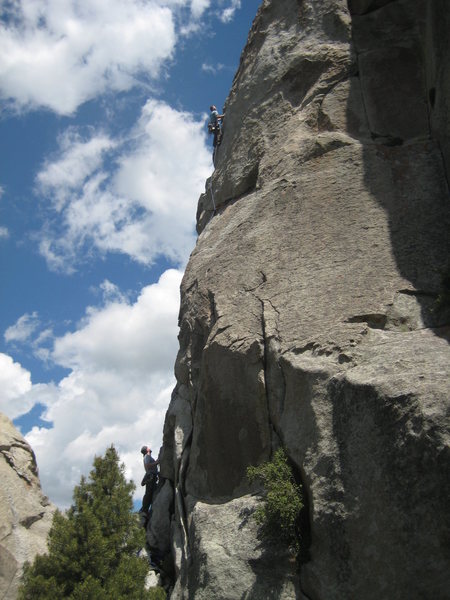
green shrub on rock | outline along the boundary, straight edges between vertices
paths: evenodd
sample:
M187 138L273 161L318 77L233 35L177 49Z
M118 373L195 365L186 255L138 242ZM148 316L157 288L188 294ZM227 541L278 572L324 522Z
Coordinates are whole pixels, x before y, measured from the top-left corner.
M158 587L152 588L150 589L150 593L149 600L166 600L167 596L165 589L159 586Z
M301 486L296 483L284 449L280 448L275 453L272 460L256 467L250 466L247 470L247 476L250 482L259 480L264 487L265 495L262 503L256 510L254 515L256 520L262 527L262 534L266 539L283 542L298 555L300 548L299 515L303 507Z

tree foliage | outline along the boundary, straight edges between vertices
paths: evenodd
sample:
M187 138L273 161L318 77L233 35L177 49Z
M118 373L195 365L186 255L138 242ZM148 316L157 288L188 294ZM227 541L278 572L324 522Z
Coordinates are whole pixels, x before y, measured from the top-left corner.
M255 511L255 519L262 527L262 535L272 541L282 541L298 554L300 549L299 544L300 537L299 526L300 511L303 507L301 486L296 483L284 449L280 448L274 454L272 460L256 467L250 466L247 470L247 475L250 482L258 480L263 484L265 495L263 502Z
M137 555L145 543L145 532L140 526L137 516L132 513L134 484L125 480L124 464L119 464L119 455L112 445L106 451L104 457L96 457L88 479L82 477L79 485L74 488L72 505L66 513L56 512L49 535L47 554L38 556L32 564L25 565L23 578L19 593L18 600L53 600L66 598L72 600L141 600L154 598L154 592L145 590L145 579L148 572L148 562Z

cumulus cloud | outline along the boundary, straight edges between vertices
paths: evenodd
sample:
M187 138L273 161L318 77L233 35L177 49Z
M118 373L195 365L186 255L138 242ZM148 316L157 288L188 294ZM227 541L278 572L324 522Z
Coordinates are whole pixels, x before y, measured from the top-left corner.
M52 227L49 223L41 238L40 249L50 267L56 270L70 270L84 254L118 252L126 254L138 262L149 265L159 256L164 256L180 266L185 262L194 243L194 218L197 199L211 170L211 156L205 144L204 121L197 121L188 113L177 111L162 102L148 100L138 121L127 140L113 140L103 134L94 134L86 141L72 130L62 138L60 156L52 162L47 162L37 177L38 188L58 215L58 227Z
M22 108L46 107L60 114L72 114L80 104L107 91L122 91L132 88L139 77L157 78L165 61L171 58L176 42L173 7L184 2L127 0L116 0L48 0L40 2L33 0L18 0L4 7L5 18L0 25L0 64L1 96L5 99L11 99Z
M7 415L12 419L27 412L33 406L33 401L29 394L32 387L30 373L8 355L0 353L0 411Z
M95 454L100 455L111 442L117 447L126 465L127 475L139 483L142 476L142 464L139 449L142 444L152 445L156 456L161 443L163 422L174 384L173 367L177 350L179 291L182 272L172 269L165 272L157 283L144 287L136 301L132 303L121 297L108 300L100 307L90 307L76 330L55 340L51 356L54 362L69 369L70 373L58 383L31 385L30 373L6 355L0 353L0 409L12 419L26 412L37 402L46 408L41 418L53 424L51 429L34 427L26 436L36 454L44 491L60 506L68 506L73 488L79 481L81 475L89 471ZM137 497L141 496L141 489L137 489Z
M225 64L219 63L213 65L208 63L203 63L200 69L204 72L212 74L216 74L226 68Z
M196 19L200 18L204 12L210 5L210 0L191 0L191 8L192 16Z
M85 317L72 332L55 339L51 324L40 324L37 313L27 313L4 332L5 342L29 344L37 357L68 370L67 376L56 382L33 384L30 373L10 356L0 353L0 409L12 419L28 412L36 403L45 407L42 418L53 425L50 429L35 427L26 435L37 455L43 488L60 507L69 504L73 486L89 471L94 454L102 454L107 446L114 442L126 464L128 476L140 482L142 466L138 448L143 444L152 444L156 455L161 441L163 419L174 383L173 366L177 349L177 322L181 271L169 269L155 284L145 287L133 302L113 282L106 280L100 285L101 306L87 308ZM44 161L35 182L47 223L39 233L40 250L51 268L69 273L85 261L110 253L121 253L147 266L161 256L182 267L195 242L194 220L196 201L212 168L210 150L206 148L204 122L185 112L177 111L162 102L149 99L127 138L102 130L69 128L60 136L58 152ZM212 16L228 23L241 3L237 0L73 0L19 0L3 3L0 26L0 98L4 106L11 103L19 110L46 108L62 115L72 115L81 104L104 93L129 90L137 84L152 85L174 56L178 35L202 31L202 20ZM0 227L0 239L9 236L7 227Z
M0 25L0 97L22 110L46 108L63 115L72 115L81 104L106 92L126 91L137 85L147 85L158 79L174 55L178 34L185 35L199 30L199 21L211 6L210 0L101 0L17 0L2 7L3 19ZM232 0L229 6L222 8L223 0L214 10L224 24L230 21L241 4L240 0ZM188 12L178 10L190 7Z
M124 302L127 300L127 295L121 291L119 287L113 283L106 279L100 284L100 285L97 291L101 293L104 302L107 303L115 301Z
M232 0L230 5L223 10L220 14L220 19L223 23L227 23L231 21L233 18L235 13L241 6L241 0Z
M47 160L36 178L39 191L45 195L50 194L54 210L61 211L69 200L71 194L76 193L88 179L95 172L102 166L105 154L116 146L116 142L100 132L89 139L85 140L77 130L72 127L59 136L59 156L53 161Z
M7 328L4 334L4 338L6 342L24 342L30 338L39 325L39 319L37 313L33 311L32 315L27 313L20 317L15 324Z
M100 309L90 307L78 330L55 340L53 355L55 362L64 367L85 372L103 372L110 369L140 375L147 367L153 372L167 369L173 358L177 332L177 321L174 317L178 313L179 297L180 271L170 270L163 274L158 284L148 286L143 289L135 304L130 306L125 300L111 301ZM149 354L152 358L149 366Z

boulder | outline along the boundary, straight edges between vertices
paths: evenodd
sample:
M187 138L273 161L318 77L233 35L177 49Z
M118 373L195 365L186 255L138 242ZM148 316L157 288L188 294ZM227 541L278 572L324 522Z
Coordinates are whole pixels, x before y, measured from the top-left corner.
M279 546L269 549L261 543L258 537L258 529L252 515L258 503L257 499L251 496L244 496L223 504L209 504L187 497L189 519L190 561L193 567L185 573L187 580L180 583L171 595L171 600L187 598L186 589L192 596L201 600L233 600L240 598L247 600L259 598L276 598L280 600L306 600L299 590L295 562L287 550ZM277 560L272 560L276 552Z
M5 600L15 600L24 562L33 560L36 554L45 553L47 546L47 535L51 525L54 508L41 490L35 456L30 446L5 415L0 414L0 499L0 599Z

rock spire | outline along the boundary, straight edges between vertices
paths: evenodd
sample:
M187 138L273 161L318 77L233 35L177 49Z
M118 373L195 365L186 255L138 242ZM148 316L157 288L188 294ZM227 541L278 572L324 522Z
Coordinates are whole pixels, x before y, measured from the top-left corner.
M180 318L180 349L175 368L177 383L166 418L161 473L166 478L148 538L160 551L173 553L177 580L171 599L221 600L279 598L394 600L447 597L450 567L445 541L449 525L449 417L450 383L449 310L443 301L450 254L450 77L449 14L444 0L263 0L255 20L225 107L224 135L213 174L198 205L198 241L183 278ZM285 448L304 487L307 504L308 555L299 570L287 554L262 544L250 515L258 501L246 478L246 466L267 460L279 444ZM210 188L218 211L212 210Z

